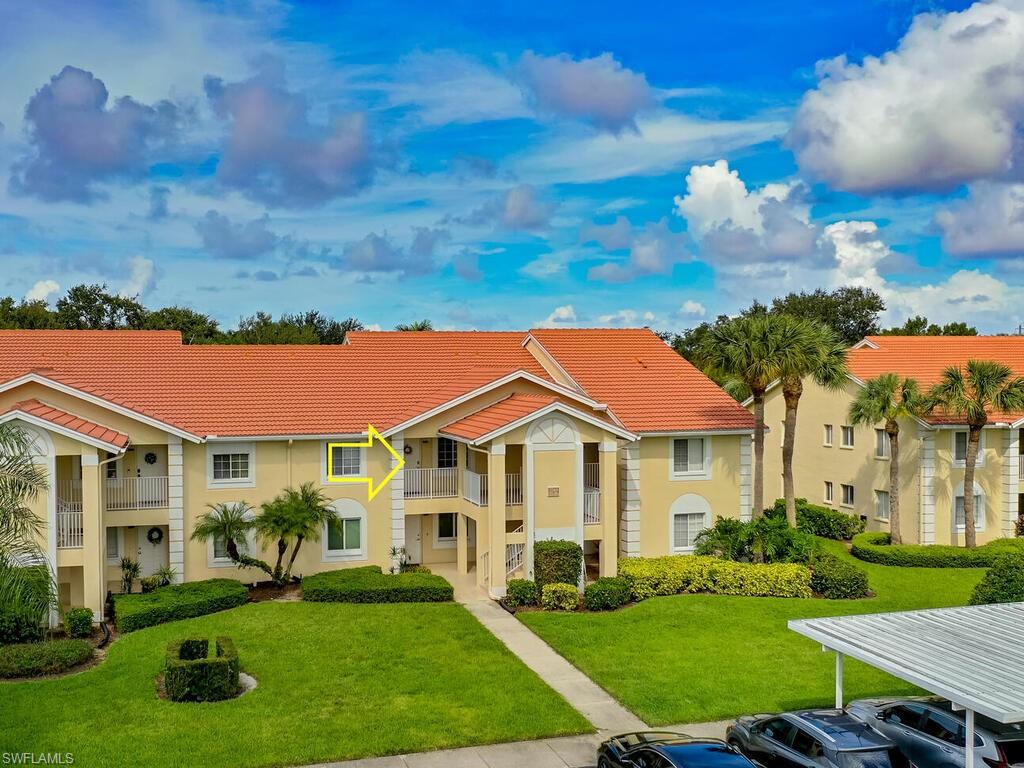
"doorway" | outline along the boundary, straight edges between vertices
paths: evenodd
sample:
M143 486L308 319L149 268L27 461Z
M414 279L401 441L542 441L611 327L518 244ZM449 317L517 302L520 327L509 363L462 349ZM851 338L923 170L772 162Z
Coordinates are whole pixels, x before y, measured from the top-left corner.
M405 517L405 548L408 559L411 564L417 564L421 563L422 557L422 517L418 515L411 515Z
M169 555L167 536L168 530L166 526L141 526L137 528L138 544L138 560L141 576L145 577L151 575L160 568L168 564L168 553ZM151 538L157 538L157 533L150 534L154 531L159 531L159 541L151 541Z

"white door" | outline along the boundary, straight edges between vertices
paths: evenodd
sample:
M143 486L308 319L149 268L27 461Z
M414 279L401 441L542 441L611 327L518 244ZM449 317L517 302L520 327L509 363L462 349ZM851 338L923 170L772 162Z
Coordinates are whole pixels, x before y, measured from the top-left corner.
M138 560L141 577L152 575L157 569L168 564L168 530L166 526L156 526L163 533L160 542L155 544L150 542L148 538L148 532L155 526L139 526L137 530L138 542Z
M137 450L138 492L138 502L141 507L160 507L167 506L166 491L166 482L161 479L168 475L166 453L154 447L145 446Z
M413 515L405 517L405 547L409 562L417 564L421 562L422 556L422 517L418 515Z
M412 498L424 496L424 489L429 489L429 483L426 483L418 470L421 465L421 447L418 439L406 441L406 448L408 452L404 454L406 470L414 470L405 472L404 477L406 496Z

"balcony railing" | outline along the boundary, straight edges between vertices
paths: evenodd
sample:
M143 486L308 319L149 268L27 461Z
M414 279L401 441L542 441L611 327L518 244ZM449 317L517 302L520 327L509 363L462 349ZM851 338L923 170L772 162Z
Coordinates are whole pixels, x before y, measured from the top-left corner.
M506 574L511 575L517 570L523 567L525 550L525 544L521 543L506 544Z
M80 503L67 502L58 499L57 506L57 549L81 548L83 544L83 515Z
M458 469L454 467L450 468L417 468L404 470L404 498L448 498L457 496Z
M601 522L600 507L600 490L595 488L587 488L584 492L584 524L593 524Z
M105 506L106 510L132 510L169 507L169 479L166 475L145 477L104 478ZM58 482L58 498L70 504L82 504L82 488L80 479L71 479Z
M488 475L464 469L462 494L465 499L479 506L485 506L489 503L488 482ZM505 489L506 505L514 506L523 504L523 492L522 475L518 473L505 474Z
M600 488L599 475L599 463L584 463L584 485L588 488Z
M514 474L506 474L506 504L512 506L523 505L523 492L522 475L518 473Z

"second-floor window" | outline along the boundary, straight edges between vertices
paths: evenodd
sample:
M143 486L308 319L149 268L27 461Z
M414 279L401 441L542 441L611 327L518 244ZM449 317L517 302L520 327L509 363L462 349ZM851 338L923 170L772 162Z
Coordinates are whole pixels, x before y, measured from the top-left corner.
M875 456L878 458L890 458L890 442L889 437L884 429L875 429L876 441L876 451Z
M344 477L348 476L355 477L361 475L361 450L357 447L337 446L332 449L328 448L331 474L336 477Z
M225 487L253 487L255 483L255 443L207 443L208 465L208 484L210 488Z
M222 480L249 479L249 453L214 453L213 458L213 480Z
M677 477L702 477L706 475L708 470L707 452L709 445L704 438L674 438L672 442L672 476Z
M953 435L953 459L956 465L961 467L965 467L969 444L969 435L968 431L956 431ZM983 431L979 436L979 440L976 461L976 466L980 467L984 465L984 460L985 432Z
M875 490L875 517L880 520L889 520L890 516L890 495L888 491Z
M854 430L852 426L845 425L841 427L841 436L842 438L841 447L848 448L852 448L854 445Z
M824 429L823 444L828 447L831 447L833 444L833 424L825 424Z
M853 506L855 502L854 485L841 484L842 500L842 504L845 506Z
M457 443L453 440L443 437L439 437L437 444L437 468L452 468L457 467Z

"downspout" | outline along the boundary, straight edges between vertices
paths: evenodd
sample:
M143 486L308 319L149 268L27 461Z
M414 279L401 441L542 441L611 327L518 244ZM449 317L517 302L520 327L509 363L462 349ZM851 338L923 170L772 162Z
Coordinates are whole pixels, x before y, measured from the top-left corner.
M287 462L287 481L288 487L292 487L292 448L294 440L295 439L289 438L287 442L286 456Z

